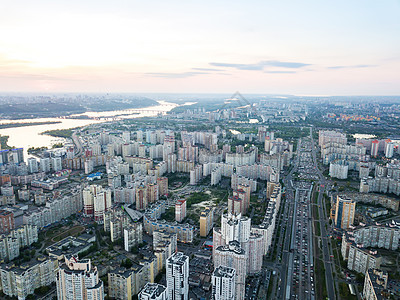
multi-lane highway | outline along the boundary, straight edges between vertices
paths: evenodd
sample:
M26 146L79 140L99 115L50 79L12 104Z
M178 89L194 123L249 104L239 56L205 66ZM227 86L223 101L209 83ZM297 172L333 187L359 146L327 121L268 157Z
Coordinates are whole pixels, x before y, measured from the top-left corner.
M281 228L276 229L281 231L281 233L278 241L276 241L277 245L277 265L280 271L279 273L280 281L278 286L278 290L276 294L276 299L283 299L288 292L287 290L287 286L290 286L290 282L288 285L288 275L291 271L288 267L290 261L293 261L293 253L290 252L290 244L292 231L292 227L294 220L294 207L296 202L295 197L294 188L292 180L292 175L297 172L297 168L299 160L299 156L297 155L292 168L288 175L284 178L284 182L286 190L286 202L283 211L282 215L280 216L281 220L280 224ZM298 149L300 148L301 142L299 139L298 145ZM281 259L279 263L279 258ZM301 151L297 151L298 153Z
M277 249L277 256L275 262L271 264L272 268L276 269L280 278L277 290L271 295L278 299L316 299L314 264L314 236L312 222L318 216L312 216L312 189L319 191L317 202L319 215L318 223L321 227L321 235L317 237L321 246L322 258L325 269L325 274L320 274L326 278L327 299L336 299L335 286L332 270L332 250L328 241L329 231L328 218L329 212L325 211L325 206L323 202L323 195L328 182L318 168L316 154L316 147L312 135L312 130L310 127L310 136L299 140L297 154L291 170L283 180L286 188L286 203L279 216L280 224L279 230L281 235L275 241Z
M290 184L291 189L295 188L295 194L292 213L289 224L290 232L290 238L286 241L289 251L287 255L287 269L283 283L284 290L282 299L315 299L313 265L312 240L311 212L310 199L311 199L312 183L308 181L298 180L294 182L294 187L291 179ZM311 154L310 142L306 140L299 143L297 160L295 164L296 172L300 178L307 178L313 174L306 172L312 159Z
M312 132L312 128L310 128L310 132L312 148L312 153L313 167L319 178L319 193L317 201L318 204L319 220L321 236L320 238L322 246L323 260L325 268L325 277L326 281L328 298L331 299L336 299L335 292L335 282L333 276L332 270L333 262L332 260L333 254L330 244L328 242L328 238L329 234L326 228L329 228L328 222L328 218L329 212L325 212L325 205L323 201L323 196L327 183L325 178L318 167L316 155L316 146L314 142Z

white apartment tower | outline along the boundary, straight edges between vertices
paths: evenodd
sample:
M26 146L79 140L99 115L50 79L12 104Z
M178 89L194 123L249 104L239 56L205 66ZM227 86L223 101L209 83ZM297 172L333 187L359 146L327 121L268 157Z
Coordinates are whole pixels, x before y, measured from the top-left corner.
M212 300L235 300L235 279L236 273L235 269L223 266L219 266L215 268L212 277Z
M40 161L40 169L41 171L46 173L50 172L50 158L41 158Z
M394 149L394 143L389 139L385 141L385 157L387 158L391 158L393 157Z
M34 173L38 172L38 164L36 158L32 157L30 157L30 159L29 157L27 161L28 163L28 169L29 173Z
M189 257L180 252L175 253L167 259L166 276L167 280L168 300L188 300L189 286L188 282L189 272Z
M62 170L62 161L61 157L54 157L53 159L52 157L51 164L52 168L54 172L56 172Z

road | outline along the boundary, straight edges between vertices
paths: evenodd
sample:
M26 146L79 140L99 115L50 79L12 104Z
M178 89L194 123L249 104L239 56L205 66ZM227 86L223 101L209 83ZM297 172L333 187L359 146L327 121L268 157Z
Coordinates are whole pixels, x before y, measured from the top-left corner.
M311 126L310 132L312 147L312 155L314 170L316 171L319 178L319 192L318 199L319 221L321 232L322 251L323 255L323 260L325 268L325 277L326 281L328 298L331 299L336 299L335 293L334 280L332 272L332 267L334 263L331 258L333 254L331 247L328 243L328 238L329 234L325 228L329 228L329 224L327 224L328 216L327 212L325 210L325 205L323 201L323 196L327 183L327 181L318 167L316 155L316 147L313 139L312 128Z
M314 284L312 243L311 210L310 204L311 200L312 182L297 179L294 183L290 173L288 179L288 200L292 200L287 231L291 233L285 239L284 256L283 265L287 265L283 272L281 287L277 299L315 299ZM315 175L309 169L311 162L311 152L310 141L306 140L299 142L296 161L292 172L296 171L301 178L310 178ZM295 189L296 192L293 198L293 189ZM290 252L286 253L287 249Z
M284 207L283 214L279 217L281 218L280 222L282 230L280 236L278 241L274 241L277 243L277 260L273 266L278 268L279 272L280 282L276 296L277 299L284 299L288 294L290 298L291 277L293 266L293 253L290 252L291 242L291 237L293 230L293 224L295 224L295 207L296 203L294 189L292 181L292 176L294 172L297 172L297 168L299 161L299 150L296 158L293 164L293 168L283 180L286 188L286 204ZM298 141L298 150L301 146L301 140Z
M75 145L75 156L78 157L82 155L83 153L83 148L80 139L77 135L76 132L73 132L72 137L72 139Z

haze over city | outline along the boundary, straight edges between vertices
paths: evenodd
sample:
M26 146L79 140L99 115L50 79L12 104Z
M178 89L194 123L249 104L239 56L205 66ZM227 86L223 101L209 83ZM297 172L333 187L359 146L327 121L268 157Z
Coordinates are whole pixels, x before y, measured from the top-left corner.
M3 1L0 5L0 91L7 92L164 92L231 93L239 89L243 93L273 93L303 95L395 95L400 93L400 42L399 1L219 1L26 1Z

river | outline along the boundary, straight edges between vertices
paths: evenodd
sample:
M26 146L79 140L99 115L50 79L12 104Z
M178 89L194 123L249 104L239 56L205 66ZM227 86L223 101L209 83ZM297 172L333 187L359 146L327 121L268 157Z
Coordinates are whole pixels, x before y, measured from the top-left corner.
M0 123L27 123L56 121L61 122L56 124L38 125L21 127L0 129L0 135L5 135L9 136L8 145L20 148L24 148L24 156L27 157L27 149L31 147L40 147L45 146L50 148L53 144L64 140L65 139L39 134L47 130L66 129L78 127L114 120L155 116L159 113L165 114L167 112L180 105L163 101L158 101L160 105L136 109L131 109L114 111L100 112L87 112L79 115L86 115L94 119L81 119L57 118L17 119L19 120L6 119L0 120ZM186 103L182 105L187 105Z

